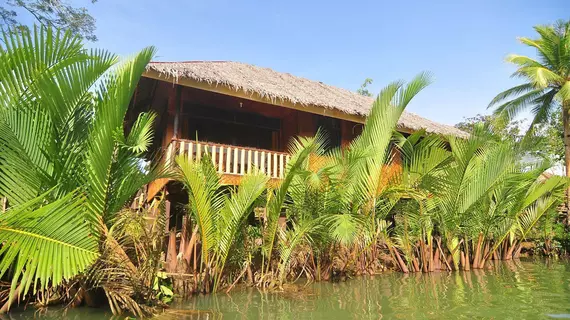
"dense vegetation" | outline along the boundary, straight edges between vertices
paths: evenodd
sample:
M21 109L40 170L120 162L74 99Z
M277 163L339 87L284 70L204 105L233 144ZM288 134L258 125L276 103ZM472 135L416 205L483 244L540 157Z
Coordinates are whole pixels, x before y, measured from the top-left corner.
M77 37L47 29L36 29L30 33L5 35L0 57L0 196L8 199L0 216L0 278L2 282L0 314L18 300L32 301L39 307L54 303L97 305L104 296L114 313L129 313L139 316L151 315L172 297L169 286L161 270L164 233L164 219L160 197L140 207L130 205L138 190L153 179L170 175L182 183L188 193L187 222L195 227L192 238L184 247L185 272L192 275L192 292L211 292L231 287L240 280L265 289L277 289L301 276L315 280L338 280L355 275L376 273L391 268L406 272L452 271L486 267L494 260L517 258L526 238L542 238L547 253L557 206L563 201L567 180L563 177L541 178L549 163L529 166L519 161L527 150L511 141L499 139L484 126L475 125L469 138L431 136L419 131L406 137L395 131L398 119L411 100L431 83L428 75L420 74L408 83L394 82L385 87L376 99L361 135L344 149L328 149L325 133L294 139L290 145L290 157L284 178L276 187L263 175L254 173L243 178L239 186L224 186L207 155L197 161L180 157L175 168L151 168L142 157L152 140L153 114L142 113L128 131L123 124L131 96L154 51L151 47L120 63L114 55L100 50L86 51Z
M507 57L507 61L515 65L517 69L512 76L526 80L523 84L516 86L498 94L490 103L488 107L495 107L494 114L506 120L510 121L524 110L529 109L534 118L526 135L530 137L535 133L535 129L553 121L558 117L562 128L557 128L559 133L563 132L562 138L564 153L564 159L566 175L570 178L570 56L570 22L561 20L552 25L535 26L534 28L539 37L535 39L523 37L519 38L521 43L534 49L537 55L536 59L527 56L512 54ZM568 210L567 224L570 224L570 210ZM570 209L570 197L566 205Z
M406 137L393 133L399 116L411 99L428 85L429 80L423 73L407 84L393 83L382 90L375 102L362 134L347 148L326 152L326 139L320 134L313 138L299 138L293 141L290 152L294 155L282 184L276 190L268 189L261 202L255 202L255 196L262 194L266 180L255 175L246 178L236 190L220 187L218 176L208 159L197 162L179 157L178 162L182 169L182 180L190 195L189 212L198 226L198 233L208 238L201 246L203 259L193 255L201 265L199 293L217 289L225 271L228 284L248 271L249 282L262 287L277 287L301 275L318 280L337 279L352 275L376 273L387 268L395 268L404 272L428 272L438 270L468 270L472 268L484 268L491 259L511 259L518 256L522 248L521 244L538 225L549 224L562 200L566 183L563 177L540 178L549 165L545 163L535 167L527 167L518 160L525 151L508 141L499 141L482 126L477 128L469 138L427 136L421 131ZM253 211L244 209L255 204L267 208L266 215L262 215L253 223L245 223ZM240 262L232 269L224 268L229 252L234 255L229 259ZM285 225L277 222L283 213L287 219ZM246 229L247 233L239 236L238 229Z
M7 199L7 210L0 215L0 278L9 282L2 284L0 313L7 311L12 303L22 297L34 297L38 306L60 301L96 303L92 297L104 293L115 312L124 309L140 315L148 312L137 303L158 304L151 286L158 268L161 240L152 240L153 232L148 232L143 217L128 220L129 211L125 207L140 188L162 174L155 168L142 168L143 155L152 139L153 114L141 114L128 134L124 133L123 122L131 97L141 75L154 52L153 48L145 49L135 56L118 64L117 57L105 51L85 49L80 39L68 32L64 33L42 28L29 32L5 34L0 56L0 195ZM160 224L160 218L150 225ZM163 229L151 227L150 231Z

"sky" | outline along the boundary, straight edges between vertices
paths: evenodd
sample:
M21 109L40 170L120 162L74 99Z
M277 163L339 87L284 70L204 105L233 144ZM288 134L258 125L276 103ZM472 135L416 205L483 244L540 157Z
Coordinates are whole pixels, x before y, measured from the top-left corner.
M510 78L514 68L503 60L508 53L534 55L534 51L518 43L517 36L534 37L533 25L552 23L558 19L570 19L570 0L463 0L383 1L288 0L284 1L260 0L226 1L212 0L192 1L99 0L95 3L86 0L74 2L87 7L97 21L96 35L100 39L89 46L104 48L122 55L127 55L152 44L159 49L155 60L164 61L199 60L228 60L254 64L355 91L366 78L373 78L371 90L376 93L390 81L410 79L422 70L433 73L434 83L422 92L409 106L407 110L436 121L452 125L480 113L488 113L487 104L499 92L519 83L519 79Z

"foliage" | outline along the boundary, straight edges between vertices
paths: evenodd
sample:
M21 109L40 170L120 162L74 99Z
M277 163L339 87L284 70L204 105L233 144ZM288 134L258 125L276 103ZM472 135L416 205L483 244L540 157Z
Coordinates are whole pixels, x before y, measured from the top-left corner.
M189 194L189 210L197 222L201 238L201 271L202 267L207 275L202 287L205 292L216 291L223 273L227 258L234 243L233 242L248 215L252 210L252 205L264 190L268 179L264 174L254 174L244 177L238 189L222 189L220 179L210 159L206 157L204 161L196 161L180 155L176 160L180 170L180 178ZM208 277L212 277L213 281L209 282Z
M520 243L539 229L563 199L563 192L568 183L564 177L540 178L550 163L546 162L534 167L522 166L517 160L526 152L506 137L515 133L516 128L478 123L470 124L470 138L431 136L420 130L408 136L395 132L398 119L409 102L430 83L429 75L421 74L408 83L395 82L386 86L376 98L362 133L347 148L327 150L326 141L319 132L314 138L301 137L293 140L290 149L291 158L284 178L278 186L263 192L264 186L249 192L252 196L237 216L235 226L248 225L243 232L234 232L234 227L220 228L218 219L227 220L222 206L229 201L217 201L221 194L230 193L229 199L236 197L236 190L220 187L218 175L207 157L201 163L179 158L183 181L190 194L190 210L198 223L202 253L200 258L193 257L201 266L199 281L208 285L200 291L214 290L225 280L229 291L246 271L251 283L268 288L281 288L285 282L304 275L310 280L339 280L355 274L374 273L390 265L404 272L414 271L457 270L483 267L492 259L510 259L520 252ZM254 187L247 185L252 177L245 177L237 192ZM266 208L250 220L253 205ZM228 254L233 268L222 275ZM223 232L230 241L219 240ZM213 286L207 279L214 277ZM231 247L235 250L218 249Z
M554 160L562 155L561 150L565 150L564 154L566 174L570 178L570 64L570 21L559 21L552 25L533 27L538 34L538 38L534 39L523 37L519 39L521 43L536 50L537 59L521 55L512 54L507 57L507 61L514 64L517 68L512 77L522 78L526 82L500 93L490 102L489 106L494 108L494 114L508 122L525 110L530 110L533 119L527 132L526 136L531 138L526 139L525 145L541 145L531 137L538 135L544 136L543 142L548 143L546 156ZM552 142L562 133L562 139L557 143ZM557 125L556 129L547 126ZM570 223L570 219L566 220Z
M64 30L68 30L75 35L80 36L91 41L98 41L94 33L96 28L95 23L95 19L90 15L85 7L77 7L64 0L7 0L4 6L0 6L0 26L14 30L26 31L29 28L20 21L18 11L25 11L34 18L36 22L44 26L50 26ZM98 0L90 0L94 3Z
M103 265L107 268L127 268L132 277L136 268L115 232L121 211L141 187L163 174L162 169L143 167L144 154L152 140L152 123L155 117L149 113L140 115L132 131L125 133L123 122L133 92L146 65L154 53L154 48L147 48L131 58L118 64L115 56L103 50L85 50L80 39L69 31L63 32L41 27L29 32L5 33L0 53L0 166L0 196L8 199L8 211L0 216L0 238L4 240L0 253L0 276L8 275L12 281L7 307L18 297L26 296L29 290L33 292L59 286L64 282L93 271L96 266ZM136 305L141 301L134 297L136 289L131 288L121 293L121 297L103 284L111 304L118 306L113 312L121 312L127 300L132 300L127 309L140 315L143 310Z
M454 126L468 133L473 133L478 126L484 126L488 128L492 138L498 141L509 141L520 142L524 136L521 131L524 124L524 120L514 120L510 122L504 121L504 119L490 115L483 115L479 114L474 117L466 118L461 122Z
M512 88L501 93L492 100L489 106L497 106L494 112L510 120L525 108L530 108L534 116L531 128L536 124L544 123L552 113L558 105L570 99L570 82L567 78L570 74L570 68L567 62L570 58L570 22L558 21L555 25L547 26L535 26L535 30L539 35L539 39L519 38L520 42L537 50L538 59L512 54L507 57L507 61L516 65L518 69L513 75L527 81L526 83Z
M155 297L164 303L171 303L174 297L174 292L173 292L171 280L165 272L157 272L153 285L153 290L157 293Z
M366 78L365 80L359 89L357 89L357 93L364 96L372 97L373 95L368 89L367 87L373 83L373 80L370 78Z
M555 213L570 182L564 177L544 178L543 173L551 164L547 161L528 167L518 161L528 150L519 144L531 138L520 135L517 124L502 121L506 118L478 117L460 125L470 132L469 138L429 135L422 131L406 135L396 132L397 121L411 100L432 82L428 74L421 73L409 82L392 82L377 95L361 135L347 147L328 150L326 138L318 131L314 137L299 137L291 140L286 171L278 184L255 170L242 177L238 186L225 185L208 155L195 160L184 156L176 157L176 176L188 194L187 218L194 226L191 239L183 232L179 255L193 267L194 292L215 292L225 285L229 291L247 272L248 283L267 288L282 288L284 283L304 275L310 280L341 280L357 274L373 274L390 266L404 272L482 269L492 260L517 258L525 239L540 238L547 254L561 241ZM173 299L173 283L161 270L161 256L166 219L159 199L144 208L125 208L143 185L166 175L166 169L146 165L142 156L151 143L154 114L141 113L128 133L123 125L133 91L154 51L151 47L122 63L106 51L86 51L78 37L48 28L37 28L32 32L6 33L0 55L0 197L8 198L8 210L0 215L0 277L11 279L6 306L17 299L69 286L86 296L98 291L104 293L113 312L147 316ZM544 84L547 97L558 78L519 57L520 74L532 80L533 90ZM499 113L509 119L522 103L504 103ZM545 39L554 35L547 29L537 29ZM538 133L542 121L535 121L533 131ZM552 100L565 94L561 87Z
M564 157L563 135L560 129L562 126L560 111L555 111L546 123L534 125L533 135L525 135L524 133L526 120L513 120L509 122L498 116L477 114L477 116L464 119L463 121L454 126L468 133L473 133L478 126L482 126L487 127L492 138L497 141L512 141L516 143L524 143L523 148L525 153L533 158L548 159L555 163L559 163Z

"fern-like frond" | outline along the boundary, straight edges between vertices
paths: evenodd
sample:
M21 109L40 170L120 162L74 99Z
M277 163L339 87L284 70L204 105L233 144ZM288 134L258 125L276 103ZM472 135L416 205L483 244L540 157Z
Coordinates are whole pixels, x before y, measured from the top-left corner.
M0 216L0 236L3 244L0 250L0 277L7 272L11 272L12 288L10 300L15 290L18 285L22 295L26 295L29 289L43 289L61 284L63 280L68 280L86 270L95 260L99 255L97 230L93 228L93 218L85 209L85 198L75 192L48 204L43 203L44 195L9 210Z

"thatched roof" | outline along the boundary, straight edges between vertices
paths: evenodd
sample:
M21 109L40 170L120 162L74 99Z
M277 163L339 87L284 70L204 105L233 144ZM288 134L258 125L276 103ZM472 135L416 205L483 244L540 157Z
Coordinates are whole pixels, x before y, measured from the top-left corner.
M326 109L333 109L349 115L366 116L369 112L373 102L372 98L363 96L351 91L304 78L285 73L278 72L271 69L237 62L221 61L192 61L188 62L152 62L147 66L148 70L157 72L162 76L177 81L180 77L200 82L207 83L212 86L223 86L250 94L256 94L274 103L287 102L303 106L314 106ZM399 128L415 131L423 129L430 133L467 137L466 133L452 126L440 124L409 112L404 112L398 123Z

